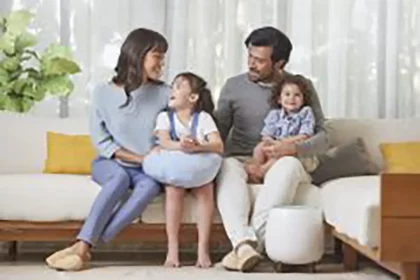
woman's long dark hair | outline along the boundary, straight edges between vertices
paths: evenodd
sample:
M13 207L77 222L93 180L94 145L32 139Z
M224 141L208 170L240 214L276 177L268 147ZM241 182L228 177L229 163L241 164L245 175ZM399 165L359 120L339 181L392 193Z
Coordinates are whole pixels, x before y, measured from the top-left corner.
M204 111L211 115L214 119L213 115L215 106L212 98L211 91L207 87L207 83L204 79L197 75L193 73L189 72L185 72L177 75L174 79L181 78L187 80L191 88L192 92L198 94L198 100L194 109L194 111L198 113Z
M299 75L287 75L282 78L273 88L273 93L271 99L271 107L274 109L282 108L278 101L282 91L285 85L289 84L293 84L297 86L299 88L303 95L303 106L307 106L310 105L309 94L309 90L308 85L306 80L303 76Z
M117 64L115 68L116 74L112 79L112 82L123 87L127 97L126 102L121 107L127 106L131 100L130 92L140 87L145 81L143 81L143 69L144 59L147 53L152 50L161 53L166 53L168 46L166 39L160 34L151 30L143 28L139 28L132 31L125 40L121 48Z

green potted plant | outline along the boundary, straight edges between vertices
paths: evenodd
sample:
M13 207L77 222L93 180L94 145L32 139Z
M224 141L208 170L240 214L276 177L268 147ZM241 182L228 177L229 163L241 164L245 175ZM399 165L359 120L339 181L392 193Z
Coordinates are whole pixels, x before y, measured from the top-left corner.
M22 113L27 112L32 108L35 103L43 100L47 95L64 96L68 96L75 88L70 76L81 71L79 66L72 58L71 52L69 48L55 43L50 44L43 53L39 53L32 48L37 44L37 36L28 32L28 26L32 20L34 15L30 12L26 10L12 11L8 16L0 17L0 111L10 111Z

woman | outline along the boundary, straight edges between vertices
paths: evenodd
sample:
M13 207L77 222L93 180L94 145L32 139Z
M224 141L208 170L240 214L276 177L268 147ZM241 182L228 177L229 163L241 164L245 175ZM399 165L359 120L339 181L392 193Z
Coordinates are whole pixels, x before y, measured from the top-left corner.
M92 177L102 188L96 199L86 220L73 245L55 253L46 259L48 266L55 269L76 271L85 268L90 258L90 249L99 241L107 242L113 239L118 233L135 219L140 216L145 208L160 191L160 187L158 183L144 173L141 165L145 155L149 152L153 145L153 133L155 120L159 112L165 108L168 101L170 88L164 83L159 81L164 63L164 57L168 47L167 42L163 36L156 32L140 28L131 32L123 43L116 68L116 74L110 82L97 86L94 92L92 102L91 131L91 138L99 153L99 157L92 162ZM130 197L125 202L121 201L131 189Z

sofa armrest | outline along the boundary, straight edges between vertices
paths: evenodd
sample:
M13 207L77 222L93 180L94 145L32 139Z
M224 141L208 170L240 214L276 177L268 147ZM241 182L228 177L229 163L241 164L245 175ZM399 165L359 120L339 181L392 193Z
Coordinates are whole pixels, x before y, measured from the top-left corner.
M381 176L380 203L381 201L381 216L398 217L420 217L420 174L383 173Z
M412 262L420 262L420 242L418 242L420 234L420 174L407 174L385 173L381 175L380 199L381 215L380 244L379 251L381 261Z

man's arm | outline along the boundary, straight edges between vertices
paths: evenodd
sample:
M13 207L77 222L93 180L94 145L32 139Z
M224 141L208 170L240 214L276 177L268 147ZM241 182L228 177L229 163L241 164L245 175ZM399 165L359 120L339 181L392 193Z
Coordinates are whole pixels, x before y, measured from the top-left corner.
M216 122L223 142L225 142L229 134L232 127L233 119L233 114L232 101L230 95L230 91L228 86L228 82L226 82L222 89L219 97L217 109L215 113Z
M296 143L296 154L302 157L313 156L321 154L325 152L329 147L328 137L327 132L324 125L325 121L324 113L323 113L318 95L311 81L307 79L309 91L310 101L309 105L312 109L315 120L315 135L307 139L307 140Z

